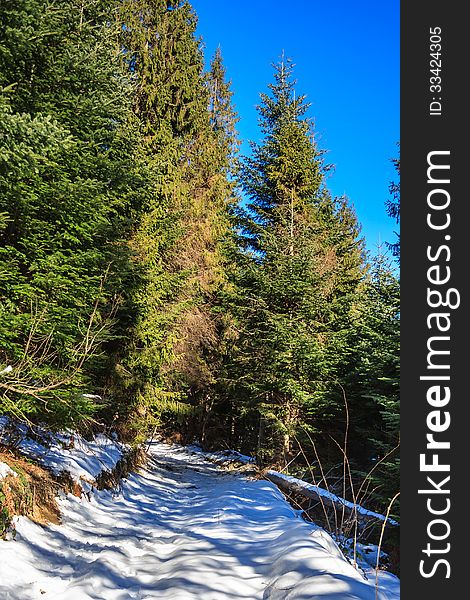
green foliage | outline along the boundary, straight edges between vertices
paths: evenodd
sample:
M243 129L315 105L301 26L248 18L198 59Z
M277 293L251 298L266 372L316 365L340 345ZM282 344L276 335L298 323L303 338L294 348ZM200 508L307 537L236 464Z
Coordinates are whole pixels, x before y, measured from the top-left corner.
M57 428L95 419L126 425L128 434L141 441L157 427L199 439L206 445L226 443L257 454L261 462L289 462L300 448L306 461L315 457L311 442L315 441L327 468L344 461L336 445L346 434L345 401L349 410L349 449L352 469L367 471L372 461L384 458L370 480L378 487L374 500L382 507L395 492L399 460L390 452L398 437L399 285L382 255L367 270L357 219L346 198L333 198L325 182L330 168L316 142L305 97L296 93L291 61L282 59L259 107L262 142L252 145L251 156L238 161L237 118L219 49L205 73L202 46L196 35L197 18L189 2L180 0L9 0L0 4L0 366L0 410L18 418L47 421ZM399 221L399 184L392 183L387 211ZM239 202L237 183L246 199Z
M361 286L361 293L356 304L354 320L343 336L343 346L346 350L337 377L342 383L345 392L349 415L348 450L351 467L361 479L373 468L371 476L367 478L368 500L377 511L385 511L390 500L399 489L399 421L400 287L389 258L380 250L371 260L368 273ZM343 438L331 430L338 442ZM395 503L394 511L398 510L399 503Z
M339 387L333 385L343 353L341 347L342 332L350 323L357 288L362 275L362 243L359 239L356 219L346 200L332 198L325 186L325 174L328 169L323 162L322 152L316 146L310 121L304 116L308 108L304 97L295 93L291 62L283 60L275 69L275 83L270 85L270 94L263 94L259 110L264 138L261 144L252 144L252 156L244 161L241 170L241 182L249 200L246 210L239 211L240 244L244 249L239 256L236 295L233 300L239 334L233 346L227 377L235 398L244 405L243 411L251 416L252 444L257 433L259 450L265 449L272 458L290 460L294 441L306 424L320 431L320 423L333 418L342 399ZM324 400L326 391L333 389L337 398L329 397L329 407Z
M367 286L367 304L363 307L362 324L362 332L361 364L357 365L357 377L365 379L363 386L367 393L365 400L370 405L370 411L363 416L362 429L364 433L363 438L371 441L376 460L381 460L379 467L374 473L373 482L375 490L375 498L382 511L399 488L400 458L399 454L400 432L400 397L399 393L400 373L400 289L399 282L387 258L380 253L373 263ZM399 501L393 507L394 518L399 519ZM370 419L378 411L380 418Z
M63 417L74 407L78 420L94 412L91 401L77 402L77 390L87 384L98 385L98 373L105 370L106 359L101 354L100 344L118 334L111 325L124 295L121 291L130 272L128 248L122 242L128 228L132 205L132 158L136 135L131 113L131 81L126 78L122 59L116 51L120 28L115 23L112 3L101 1L46 2L25 0L18 3L4 3L0 9L2 40L0 55L0 85L4 87L0 102L0 211L2 218L0 253L0 310L1 362L15 365L15 374L22 385L6 389L2 407L12 414L41 417L54 421L59 413ZM54 388L54 399L32 388Z
M220 290L226 283L223 245L229 229L228 206L231 200L232 188L227 179L233 145L228 139L234 132L229 126L230 112L227 86L223 81L223 69L220 56L210 75L203 74L203 53L195 36L196 18L188 2L164 2L143 0L123 3L120 12L122 23L122 42L129 69L135 81L134 110L143 133L142 162L147 180L144 199L129 243L141 278L133 293L133 302L136 309L135 326L125 352L121 354L117 365L115 387L127 389L131 407L136 404L144 419L162 420L171 412L179 418L181 402L193 407L204 402L214 381L216 362L214 358L219 341L220 320L216 308ZM167 398L179 399L171 411ZM217 80L218 92L213 92Z

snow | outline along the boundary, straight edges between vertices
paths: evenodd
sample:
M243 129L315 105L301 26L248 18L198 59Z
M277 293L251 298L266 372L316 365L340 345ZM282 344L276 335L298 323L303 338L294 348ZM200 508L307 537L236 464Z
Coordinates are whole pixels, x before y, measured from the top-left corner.
M358 504L354 504L340 497L321 487L301 480L288 475L271 470L269 470L268 473L276 476L288 482L293 483L306 490L309 490L338 504L341 504L359 514L373 518L380 521L386 521L391 525L399 525L396 521L390 518L386 519L384 515L368 510Z
M338 504L341 504L359 514L381 521L387 520L388 524L395 526L399 524L391 518L386 519L384 515L366 509L358 504L354 504L349 501L334 494L328 490L317 485L311 484L299 479L274 470L269 470L266 472L306 490L309 490ZM187 446L192 451L199 452L207 458L219 464L227 464L232 462L244 464L251 464L255 462L254 458L239 453L233 450L228 450L217 452L203 452L199 446Z
M10 468L6 463L0 461L0 479L4 478L8 475L18 476L17 475L17 473Z
M52 434L40 428L35 428L35 439L31 439L29 429L24 425L15 423L15 447L24 455L33 459L57 475L64 471L68 472L73 480L77 481L85 492L90 491L97 476L103 471L111 471L122 457L124 452L127 447L101 434L95 436L92 440L88 440L76 433L66 432ZM11 422L5 417L0 417L0 439L7 443L10 435L7 428Z
M201 453L205 457L214 462L223 465L231 463L250 464L255 463L255 458L242 454L239 452L231 449L215 452L206 452L202 450L201 446L193 444L185 447L192 452Z
M268 481L251 479L238 472L223 470L198 452L154 442L150 447L150 457L147 467L123 480L118 492L94 491L89 500L68 495L59 498L63 524L40 527L24 517L16 518L16 539L0 543L0 597L5 600L55 599L152 600L375 600L375 574L368 578L347 561L332 538L322 529L305 521L285 500L278 488ZM391 574L380 572L378 600L395 600L399 598L399 580ZM75 464L80 464L79 453L87 466L88 456L86 446L79 451L75 448Z

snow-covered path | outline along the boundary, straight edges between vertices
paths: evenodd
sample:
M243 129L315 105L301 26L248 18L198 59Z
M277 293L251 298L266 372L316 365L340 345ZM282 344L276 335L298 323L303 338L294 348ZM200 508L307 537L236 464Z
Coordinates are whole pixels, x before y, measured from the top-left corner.
M5 600L53 599L60 600L126 600L130 599L193 600L375 600L374 580L368 581L345 560L330 537L322 530L303 521L287 503L274 485L266 481L256 481L225 471L183 448L153 443L152 458L146 468L124 480L120 493L95 492L89 501L69 496L60 500L63 517L62 525L43 528L24 518L18 518L16 540L0 543L0 599ZM378 596L382 600L396 600L399 596L397 579L384 573L383 588Z

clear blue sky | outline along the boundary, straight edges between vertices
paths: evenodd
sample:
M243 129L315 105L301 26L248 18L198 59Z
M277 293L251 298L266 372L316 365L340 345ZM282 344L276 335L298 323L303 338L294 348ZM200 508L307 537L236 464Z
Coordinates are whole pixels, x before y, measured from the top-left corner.
M240 118L238 129L242 142L242 152L249 152L247 140L260 140L256 109L260 92L264 92L273 75L272 65L283 52L294 60L298 92L306 94L311 106L309 116L313 117L320 147L328 151L327 161L335 165L335 171L328 181L328 186L334 195L346 195L356 210L368 248L375 249L378 240L394 242L397 226L386 213L384 203L389 196L388 184L397 177L390 159L397 156L396 144L399 140L399 0L306 0L295 2L280 0L191 0L199 19L198 32L203 38L207 62L220 44L234 96L234 102Z

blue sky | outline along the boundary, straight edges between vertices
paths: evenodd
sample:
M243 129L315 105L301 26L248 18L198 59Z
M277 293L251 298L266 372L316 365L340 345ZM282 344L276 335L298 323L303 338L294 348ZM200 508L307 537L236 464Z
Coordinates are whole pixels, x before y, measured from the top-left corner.
M379 241L393 241L397 224L386 214L384 203L389 196L388 185L396 176L390 159L397 156L396 144L399 140L399 0L322 0L305 0L292 3L285 0L191 0L199 19L198 32L203 38L207 62L219 44L234 94L234 102L240 118L238 129L242 142L242 152L249 152L247 140L260 140L256 108L260 92L264 92L273 75L271 64L277 61L283 51L294 60L298 92L305 94L312 105L309 114L314 120L319 147L328 151L327 162L335 164L335 170L328 180L328 186L334 195L346 195L356 210L368 248L373 250Z

